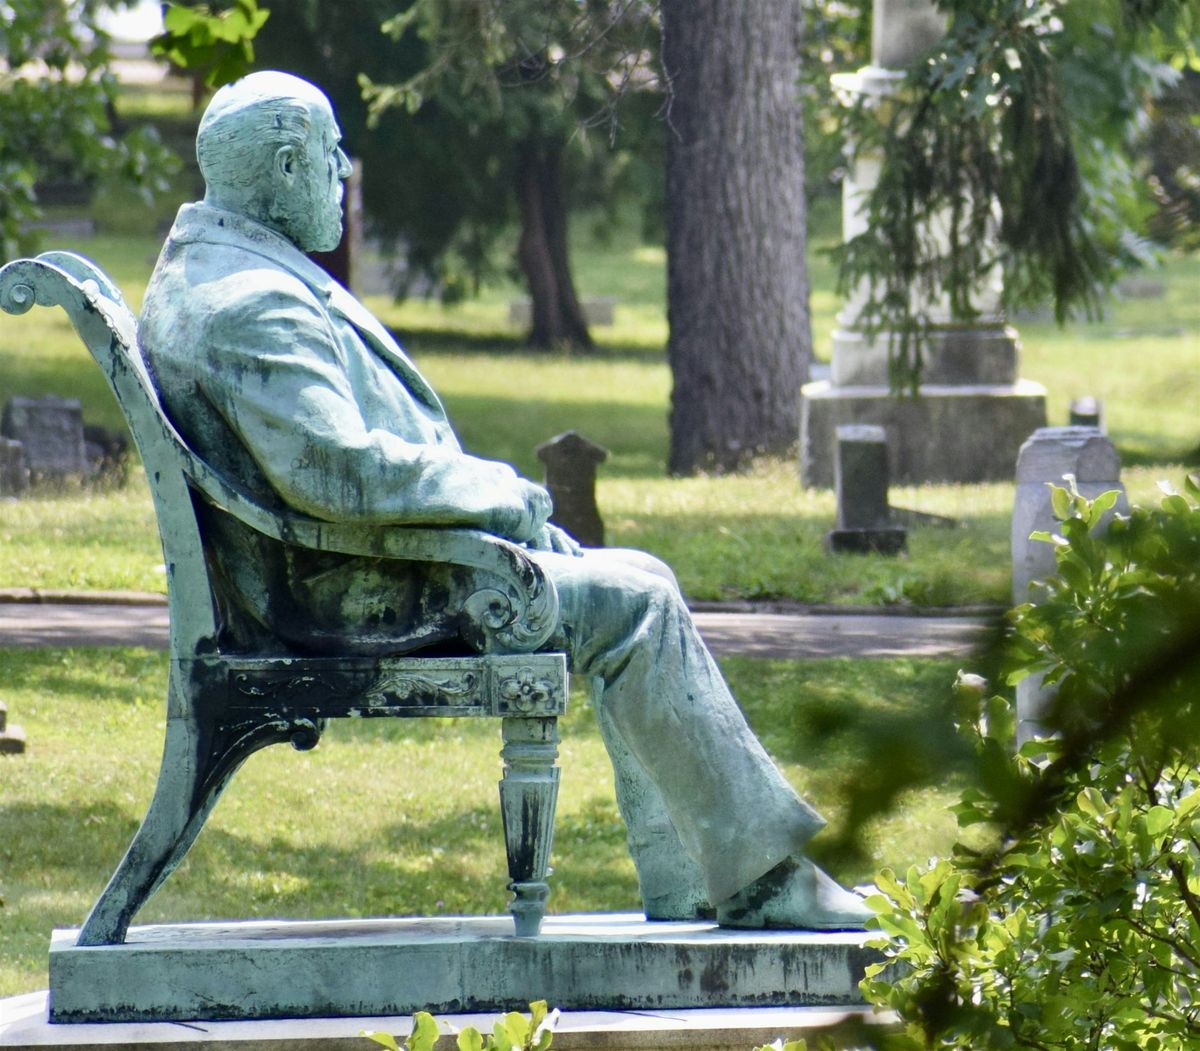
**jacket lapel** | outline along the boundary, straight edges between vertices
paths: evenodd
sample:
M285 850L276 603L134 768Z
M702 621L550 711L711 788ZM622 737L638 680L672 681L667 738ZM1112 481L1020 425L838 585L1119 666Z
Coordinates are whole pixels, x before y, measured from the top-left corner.
M263 257L301 280L331 312L351 325L371 349L391 368L411 394L445 419L444 409L437 395L388 331L354 296L280 234L244 216L200 202L182 207L169 237L178 242L204 242L230 245Z

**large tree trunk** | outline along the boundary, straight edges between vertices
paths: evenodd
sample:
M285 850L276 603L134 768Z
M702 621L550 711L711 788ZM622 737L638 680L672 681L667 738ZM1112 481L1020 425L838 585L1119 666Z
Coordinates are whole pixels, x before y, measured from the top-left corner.
M673 379L669 470L674 474L733 469L758 453L787 453L798 441L800 387L807 377L811 348L805 244L804 164L801 110L798 89L802 0L662 0L663 62L670 89L667 165L668 353Z
M569 264L567 240L567 212L562 173L562 148L559 143L529 142L520 149L517 166L518 197L522 227L518 250L518 261L526 279L531 298L532 324L529 342L532 346L545 348L563 346L588 349L593 345L574 287Z

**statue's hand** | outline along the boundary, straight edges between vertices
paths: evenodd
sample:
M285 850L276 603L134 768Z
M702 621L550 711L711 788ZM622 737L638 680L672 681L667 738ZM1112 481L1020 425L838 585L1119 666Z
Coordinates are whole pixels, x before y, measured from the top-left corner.
M513 528L503 530L501 534L514 541L533 544L539 537L553 509L552 501L548 492L541 486L519 477L520 494L524 505L518 522Z
M560 527L547 523L542 528L537 536L531 540L529 546L535 550L549 551L560 554L578 557L583 556L583 550L576 540Z

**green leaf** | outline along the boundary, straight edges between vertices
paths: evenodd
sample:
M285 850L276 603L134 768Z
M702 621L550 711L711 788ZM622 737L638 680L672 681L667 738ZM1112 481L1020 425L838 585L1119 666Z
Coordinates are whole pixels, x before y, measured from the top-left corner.
M163 22L164 30L169 34L185 34L195 25L202 21L204 15L200 12L179 4L168 3L163 14Z
M1176 816L1172 810L1164 806L1155 805L1145 815L1146 832L1152 837L1160 836L1170 828Z
M529 1026L531 1030L535 1030L545 1020L548 1010L548 1006L546 1000L539 1000L529 1003L530 1015Z
M390 1051L400 1051L400 1046L392 1035L378 1031L369 1031L363 1030L359 1032L361 1037L371 1040Z
M531 1036L532 1027L528 1018L520 1012L515 1011L504 1014L501 1021L514 1046L523 1047Z
M503 1020L498 1020L494 1023L493 1030L493 1051L512 1051L514 1046L514 1042L505 1025Z
M1062 522L1070 517L1072 502L1070 493L1063 487L1051 485L1051 505L1054 516Z
M467 1026L458 1035L456 1039L456 1044L459 1051L482 1051L484 1044L483 1038L479 1030L472 1026Z
M1087 522L1089 529L1093 528L1098 525L1104 515L1115 506L1119 499L1121 494L1120 490L1113 489L1104 491L1091 502L1087 514Z
M430 1013L422 1011L413 1014L413 1030L406 1044L408 1051L432 1051L440 1035L438 1026L436 1021Z

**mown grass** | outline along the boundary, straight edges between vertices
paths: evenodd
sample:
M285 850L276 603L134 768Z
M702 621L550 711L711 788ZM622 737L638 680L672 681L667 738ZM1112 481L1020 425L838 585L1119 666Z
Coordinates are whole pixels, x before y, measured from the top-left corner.
M504 912L505 866L495 786L500 773L498 727L491 720L365 720L335 723L313 754L273 747L253 757L233 781L189 856L138 917L141 922L248 917L317 917ZM158 652L127 650L0 650L0 668L10 715L27 733L30 747L23 757L0 756L0 997L45 987L49 931L79 924L115 866L142 816L156 778L162 736L166 657ZM729 658L722 664L753 725L794 785L838 826L851 765L873 720L926 710L948 684L955 665L944 661L857 661L783 662ZM613 796L611 770L585 698L577 692L562 726L562 786L555 843L552 911L636 909L636 882ZM902 865L948 847L953 832L948 785L916 794L867 829L864 863L838 875L851 882L868 879L881 864Z

